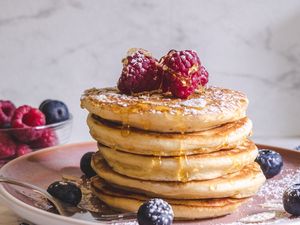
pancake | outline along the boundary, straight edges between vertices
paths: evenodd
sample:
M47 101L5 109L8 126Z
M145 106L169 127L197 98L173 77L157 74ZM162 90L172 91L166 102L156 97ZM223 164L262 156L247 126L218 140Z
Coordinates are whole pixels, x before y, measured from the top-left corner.
M196 91L189 99L183 99L175 98L159 93L151 93L136 95L128 95L120 94L117 88L90 89L85 91L81 98L81 107L86 108L89 112L107 120L116 121L131 127L160 132L192 132L206 130L220 125L226 123L238 120L244 117L248 104L248 98L242 93L237 91L216 87L208 87L208 88Z
M194 180L204 180L216 178L221 176L241 170L244 166L253 162L256 158L258 151L254 143L247 139L243 144L234 149L205 154L176 157L162 157L138 155L124 152L101 145L99 147L99 152L94 157L103 157L105 160L114 171L127 176L144 180L169 181L182 181L184 182Z
M246 117L234 122L228 123L218 127L209 130L191 133L180 134L178 133L163 133L151 132L132 128L124 129L122 126L91 115L88 116L87 122L90 129L90 133L93 138L106 146L127 152L137 154L147 155L170 156L188 155L193 154L207 153L220 150L221 149L227 149L234 148L246 139L251 134L252 128L252 123L250 119Z
M196 200L184 200L164 199L171 205L174 212L175 220L190 220L208 218L216 217L225 215L233 212L244 202L249 199L238 199L224 198L222 199ZM137 212L140 205L150 198L141 194L137 194L114 187L110 186L98 177L94 177L91 182L92 190L93 194L109 206L113 208L118 211L124 212Z
M151 197L160 197L176 199L197 199L220 198L228 197L237 198L242 198L251 196L255 194L264 182L265 178L258 164L254 162L245 166L242 170L235 173L229 174L222 177L211 180L198 181L182 182L151 181L137 179L122 175L113 171L101 157L93 157L91 164L96 173L107 182L113 185L116 185L128 190L134 191L139 193L143 193Z

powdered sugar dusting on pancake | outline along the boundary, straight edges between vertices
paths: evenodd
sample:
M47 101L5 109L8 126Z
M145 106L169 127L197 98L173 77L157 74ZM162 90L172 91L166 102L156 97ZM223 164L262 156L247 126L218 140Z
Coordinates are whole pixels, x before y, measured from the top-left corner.
M139 105L144 105L146 110L156 113L168 112L175 115L179 111L185 115L189 115L213 113L224 113L237 110L239 108L247 106L248 100L245 94L241 93L242 92L216 87L209 87L202 91L198 91L188 99L173 98L160 93L151 93L135 95L127 95L119 93L118 89L113 87L114 88L104 88L100 89L94 88L85 91L81 99L93 101L95 103L101 105L113 105L121 107L125 107Z

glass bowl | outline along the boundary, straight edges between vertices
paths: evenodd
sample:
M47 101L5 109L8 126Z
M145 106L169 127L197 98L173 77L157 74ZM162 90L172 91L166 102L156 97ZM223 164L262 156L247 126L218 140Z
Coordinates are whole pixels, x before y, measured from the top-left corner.
M71 134L73 117L71 114L69 119L65 121L57 123L41 126L26 128L10 128L0 129L0 167L9 161L17 157L40 149L63 144L68 142Z

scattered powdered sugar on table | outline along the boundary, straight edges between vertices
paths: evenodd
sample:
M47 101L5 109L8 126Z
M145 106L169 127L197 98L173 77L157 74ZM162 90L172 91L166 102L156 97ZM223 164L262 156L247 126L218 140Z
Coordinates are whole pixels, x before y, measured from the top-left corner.
M118 222L114 222L110 224L114 225L138 225L138 222L135 220L131 220L133 221L126 221L124 222L125 221Z
M272 211L268 212L264 212L251 215L248 216L241 219L240 218L240 222L245 223L257 223L267 221L272 219L276 217L276 213L275 211Z
M270 221L255 223L249 223L237 222L222 224L216 224L219 225L247 225L251 224L260 225L273 225L273 224L277 225L281 225L286 224L284 225L293 224L299 224L300 222L299 220L295 218L296 219L285 218L281 218L279 219L278 219Z
M293 184L298 183L300 183L300 169L295 170L291 169L288 169L284 171L284 177L283 175L281 179L271 179L267 180L265 184L260 190L258 193L258 196L265 197L268 201L268 199L273 200L277 199L281 200L284 192L287 188Z
M282 197L285 190L291 185L296 183L300 183L300 169L287 169L282 172L280 179L268 179L258 193L257 196L264 199L263 203L258 205L265 211L243 217L239 221L231 223L222 223L216 225L242 225L251 224L260 225L283 224L300 224L300 218L291 217L291 215L285 212L283 206L282 201ZM249 208L250 207L254 206L255 202L251 201Z

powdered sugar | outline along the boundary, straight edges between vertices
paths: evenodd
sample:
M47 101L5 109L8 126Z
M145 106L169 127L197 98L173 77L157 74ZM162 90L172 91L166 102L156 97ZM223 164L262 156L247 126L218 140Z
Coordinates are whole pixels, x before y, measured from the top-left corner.
M196 104L198 108L204 108L206 105L206 101L205 99L200 97L200 98L193 99L187 100L180 102L180 105L190 107L195 107Z
M275 211L272 211L268 212L264 212L251 215L248 216L241 219L240 218L240 222L245 223L257 223L267 221L272 219L276 217L276 213Z
M139 106L144 105L146 110L155 113L163 113L167 112L175 115L179 112L183 115L199 115L214 114L235 113L236 111L243 110L245 111L248 103L248 99L243 93L236 91L215 87L209 87L204 90L198 90L193 96L188 99L181 99L172 97L158 92L150 93L150 92L132 95L120 94L116 88L107 88L99 89L93 88L86 91L81 98L82 101L91 101L101 106L102 105L114 107L117 106L122 108Z
M265 197L267 201L268 200L273 200L271 201L277 200L281 200L284 192L288 187L295 183L299 183L300 181L300 169L295 170L289 169L288 169L284 171L284 177L283 175L281 179L271 179L267 180L265 185L262 187L258 193L258 196Z
M138 225L138 222L136 220L132 220L130 221L126 221L114 222L110 224L114 225Z
M296 183L300 183L300 169L286 169L279 175L274 179L270 179L266 181L266 182L257 194L256 198L258 198L264 203L258 204L256 200L249 203L246 207L249 208L256 207L254 208L260 209L260 212L242 217L239 221L231 223L222 223L216 225L238 225L253 224L260 225L283 224L300 224L300 218L294 218L284 211L282 201L282 197L285 190L291 185ZM270 216L275 214L275 216ZM259 222L255 222L255 220Z

